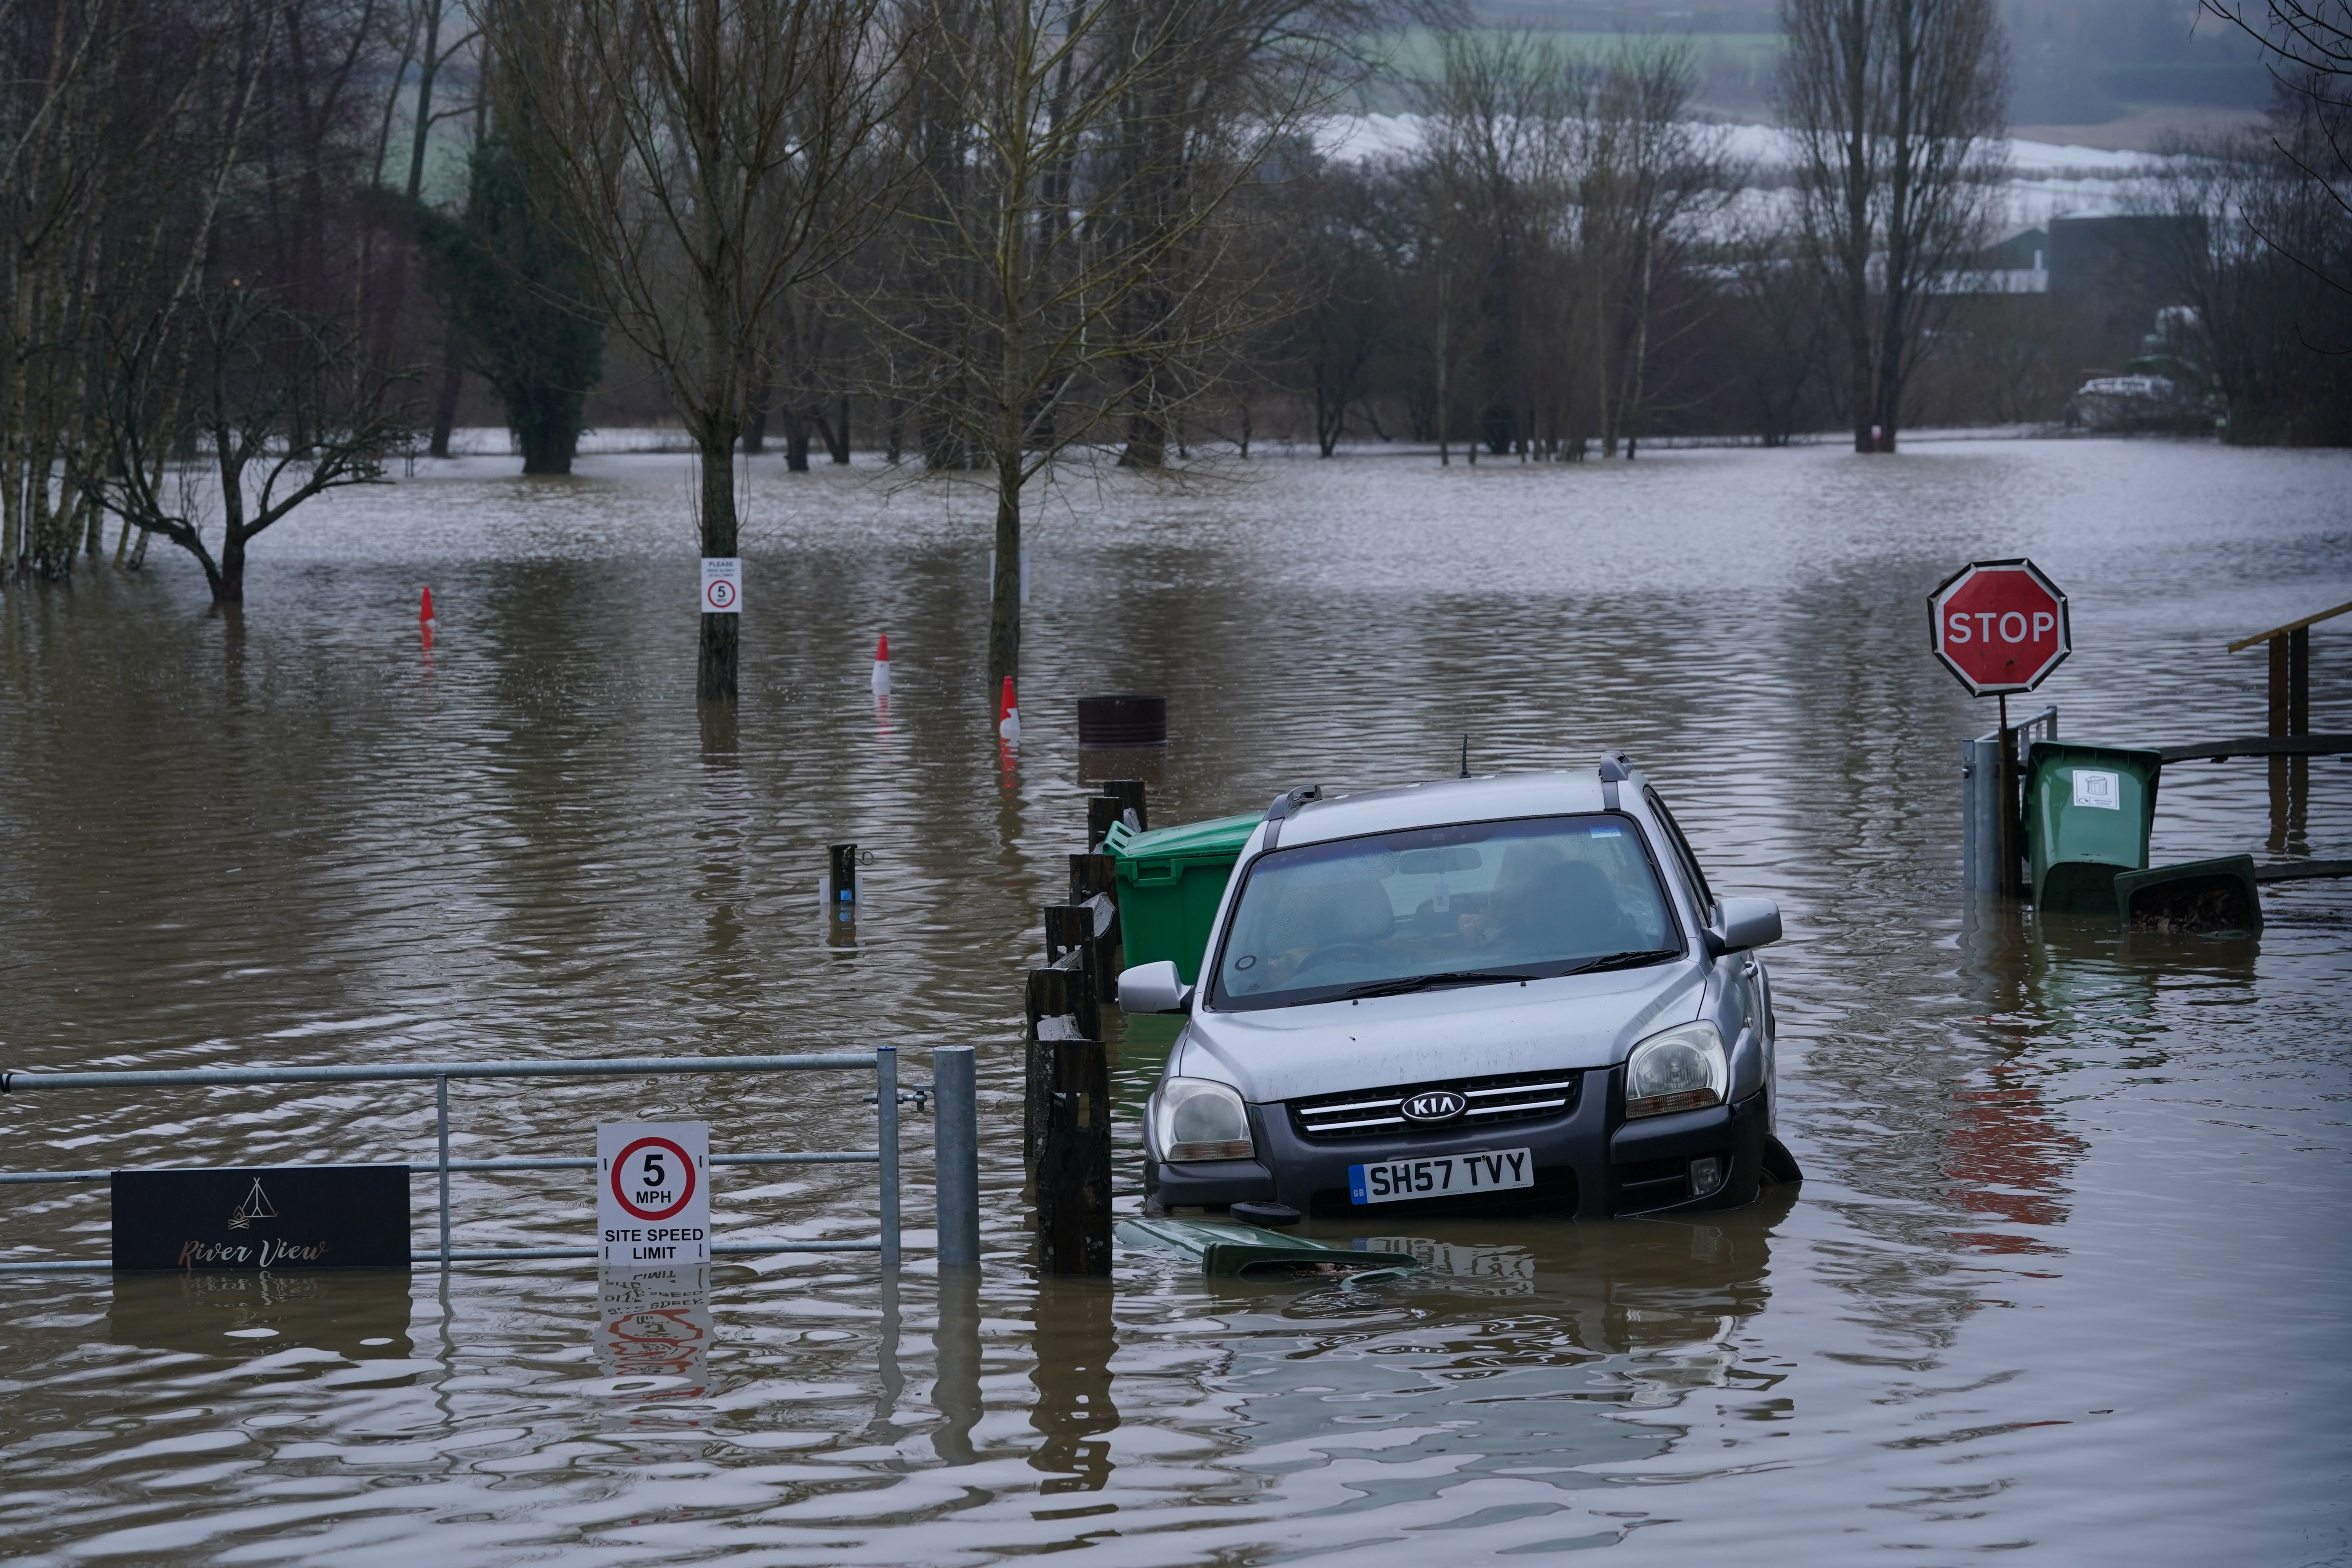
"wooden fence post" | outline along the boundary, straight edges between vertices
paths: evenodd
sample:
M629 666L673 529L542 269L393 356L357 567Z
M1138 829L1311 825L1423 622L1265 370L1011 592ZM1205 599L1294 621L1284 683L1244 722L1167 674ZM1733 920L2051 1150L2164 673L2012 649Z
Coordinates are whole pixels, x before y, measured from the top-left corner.
M1111 1254L1111 1150L1109 1087L1106 1047L1097 1040L1057 1039L1046 1044L1049 1087L1045 1107L1046 1121L1034 1173L1041 1271L1051 1274L1108 1276Z
M1098 786L1101 794L1121 802L1122 814L1132 814L1134 831L1149 831L1149 816L1147 804L1147 785L1144 780L1105 780Z
M1046 956L1049 966L1076 972L1076 983L1070 986L1072 1010L1080 1037L1090 1039L1102 1039L1100 1007L1103 994L1097 955L1097 910L1089 904L1046 905L1045 910Z
M1104 845L1108 829L1123 819L1124 805L1117 797L1106 795L1097 795L1087 799L1087 844L1090 850L1099 851Z
M1097 1006L1115 1004L1118 977L1123 965L1123 936L1116 899L1116 861L1107 854L1071 855L1070 903L1087 906L1094 913L1094 933L1088 955Z

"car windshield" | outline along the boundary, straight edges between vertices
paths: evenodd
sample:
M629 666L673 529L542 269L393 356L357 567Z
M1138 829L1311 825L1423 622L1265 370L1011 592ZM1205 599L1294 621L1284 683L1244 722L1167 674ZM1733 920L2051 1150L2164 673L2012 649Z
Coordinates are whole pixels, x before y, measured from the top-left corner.
M1631 966L1680 956L1682 948L1640 831L1626 816L1601 815L1453 825L1281 849L1252 863L1214 974L1213 1006L1240 1010Z

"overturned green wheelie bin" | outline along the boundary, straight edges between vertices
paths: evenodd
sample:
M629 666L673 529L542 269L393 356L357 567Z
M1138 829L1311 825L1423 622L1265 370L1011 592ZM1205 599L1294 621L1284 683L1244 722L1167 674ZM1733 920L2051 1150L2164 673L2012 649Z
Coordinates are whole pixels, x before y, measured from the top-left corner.
M1205 1220L1148 1217L1120 1221L1113 1232L1122 1245L1162 1250L1196 1260L1204 1277L1265 1280L1336 1279L1342 1288L1391 1279L1420 1270L1422 1264L1411 1255L1357 1247L1342 1247L1304 1237L1286 1237L1253 1225Z
M2035 741L2028 756L2024 818L2033 902L2040 910L2113 916L2116 910L2116 877L2147 868L2161 760L2157 751L2090 745L2074 742Z

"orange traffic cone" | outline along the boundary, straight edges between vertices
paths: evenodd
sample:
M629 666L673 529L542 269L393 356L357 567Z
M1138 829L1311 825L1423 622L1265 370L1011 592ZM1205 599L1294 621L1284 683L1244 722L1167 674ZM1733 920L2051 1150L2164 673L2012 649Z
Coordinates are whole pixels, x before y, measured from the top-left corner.
M1020 722L1013 679L1008 675L1003 680L1000 700L998 728L1001 738L1007 742L1017 744L1020 738Z
M872 692L877 696L887 696L891 690L891 682L888 645L886 632L878 639L871 678Z
M430 588L427 584L423 591L420 616L421 623L429 625L436 621L432 597Z

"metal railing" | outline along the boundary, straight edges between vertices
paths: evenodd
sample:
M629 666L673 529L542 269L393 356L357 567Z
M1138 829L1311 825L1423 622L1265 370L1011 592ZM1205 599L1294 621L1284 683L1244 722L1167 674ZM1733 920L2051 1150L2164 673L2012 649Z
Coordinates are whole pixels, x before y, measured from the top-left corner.
M896 1047L884 1046L872 1052L751 1057L646 1058L270 1068L234 1068L58 1073L0 1071L0 1093L295 1083L432 1081L435 1087L436 1161L409 1167L412 1175L435 1174L438 1184L438 1247L411 1252L411 1263L495 1262L596 1258L596 1247L462 1248L452 1247L451 1173L594 1169L593 1157L526 1157L452 1161L449 1152L449 1084L452 1079L622 1077L824 1070L871 1070L877 1077L877 1147L870 1150L728 1153L709 1156L712 1166L871 1163L878 1167L879 1234L870 1240L712 1242L713 1256L826 1252L875 1252L885 1268L897 1268L900 1252L898 1108L901 1100ZM969 1047L942 1049L937 1056L963 1058L940 1077L938 1111L958 1169L941 1184L942 1215L951 1196L956 1205L955 1235L942 1227L943 1248L955 1262L977 1260L976 1206L964 1167L973 1163L975 1107ZM0 1185L110 1180L112 1170L0 1173ZM100 1260L0 1260L0 1273L103 1271L110 1264Z

